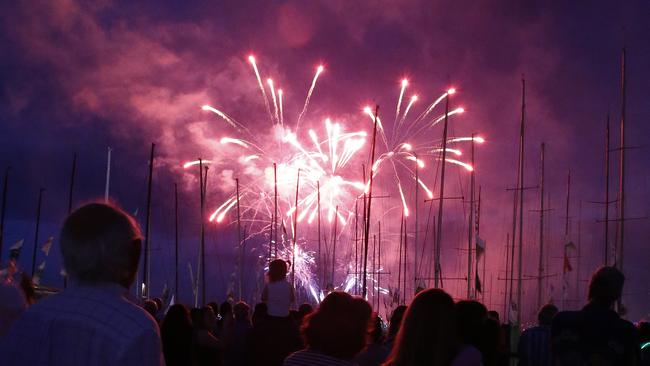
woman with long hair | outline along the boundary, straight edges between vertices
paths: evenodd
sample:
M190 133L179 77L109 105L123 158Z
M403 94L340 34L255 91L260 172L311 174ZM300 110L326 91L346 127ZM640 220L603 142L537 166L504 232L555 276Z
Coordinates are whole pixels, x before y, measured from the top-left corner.
M457 330L457 322L453 299L445 291L438 289L430 289L421 292L416 296L406 311L391 354L384 366L417 366L421 365L442 366L451 365L459 350L459 342Z

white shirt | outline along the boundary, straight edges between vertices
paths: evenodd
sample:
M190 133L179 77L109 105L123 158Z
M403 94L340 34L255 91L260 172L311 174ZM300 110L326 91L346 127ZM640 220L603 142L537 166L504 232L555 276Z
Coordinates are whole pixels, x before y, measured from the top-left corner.
M266 301L268 310L268 315L276 317L285 317L289 315L289 309L290 305L293 300L293 292L290 285L286 280L281 280L283 281L269 282L265 287L263 295L263 301Z

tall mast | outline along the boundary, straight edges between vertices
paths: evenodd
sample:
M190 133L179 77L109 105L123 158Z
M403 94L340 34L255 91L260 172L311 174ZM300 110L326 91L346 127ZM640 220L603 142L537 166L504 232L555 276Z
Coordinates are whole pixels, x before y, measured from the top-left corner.
M335 266L336 254L337 234L338 212L338 204L335 209L334 226L333 247L332 259L331 268L331 275L330 279L331 283L331 288L334 289L334 282Z
M403 212L400 221L399 246L398 253L398 300L398 304L400 304L400 298L402 295L401 277L402 271L402 247L403 243L402 239L403 231L404 227L403 226L404 223L403 218Z
M564 256L564 260L566 260L568 254L567 251L567 245L569 242L569 225L570 203L570 196L571 178L571 174L570 169L567 176L567 189L565 219L565 231ZM565 306L566 298L568 290L568 283L566 278L567 274L566 268L563 268L563 285L562 306L562 310L565 310Z
M41 215L42 201L43 193L46 189L40 187L37 207L36 218L36 225L33 251L32 260L31 277L33 278L34 276L36 265L35 266L36 260L36 255L38 246L39 236L39 232Z
M149 298L150 275L150 256L151 234L151 204L153 165L154 161L155 143L151 143L151 148L149 164L147 191L146 216L145 228L144 249L143 281L145 288L144 293L141 295L146 298ZM110 149L109 151L109 164L110 162Z
M355 283L354 290L354 294L358 294L358 285L356 279L358 279L358 273L359 269L358 256L359 243L358 236L358 200L355 200L355 233L354 242L355 258L354 273Z
M472 133L471 138L471 158L472 170L470 173L470 206L468 218L468 251L467 274L467 298L472 298L472 288L471 284L472 280L472 253L474 225L474 195L475 175L474 171L475 157L475 145L474 141L475 133Z
M403 234L403 239L404 245L403 243L404 251L404 258L403 262L404 266L403 285L403 289L404 294L403 301L404 305L406 303L407 283L407 259L408 255L407 237L406 222L406 218L403 218L403 225L404 229Z
M243 277L244 273L243 266L244 257L242 241L241 232L241 226L240 203L239 178L237 178L235 179L236 185L236 193L237 215L237 233L238 243L237 248L239 252L239 284L238 288L239 296L239 300L242 301L243 287Z
M68 198L68 202L67 213L69 216L72 211L74 186L75 185L76 167L77 155L75 152L73 155L73 159L70 177L69 193ZM67 273L63 277L64 288L67 288ZM0 253L2 246L0 238ZM1 232L0 236L2 236ZM1 254L0 257L1 259Z
M381 271L380 273L381 265L381 221L378 221L378 248L377 255L378 253L377 262L377 267L376 271L377 281L377 313L379 313L380 302L380 298L381 292L380 293L381 285L380 287L381 279Z
M278 201L277 178L277 167L276 163L273 163L274 171L274 216L275 220L273 226L274 224L274 258L277 258L278 254L278 249L277 251L278 245Z
M542 301L544 268L544 218L545 213L544 204L544 182L545 174L544 176L545 162L545 143L541 143L540 164L540 216L539 239L539 254L537 286L537 308L540 309L542 305Z
M4 225L5 221L6 205L8 188L8 184L9 174L11 167L10 166L6 168L4 178L3 187L2 200L2 204L0 212L0 262L2 259L2 251L4 235Z
M415 162L415 198L414 231L414 287L414 295L416 294L418 287L418 268L417 257L418 239L418 235L419 227L418 229L419 197L419 191L418 187L419 179L419 170L417 154L414 152Z
M367 292L367 261L369 240L370 220L373 185L373 175L372 169L374 165L377 127L379 115L378 114L379 106L377 105L375 109L373 129L373 136L372 140L369 179L369 183L368 196L365 219L364 249L364 259L363 282L362 297L366 300Z
M175 281L174 290L177 301L179 298L179 278L178 274L179 254L179 221L178 198L178 194L177 183L174 183L174 214L175 236Z
M195 306L198 306L198 284L200 283L202 286L202 291L203 301L205 301L205 278L203 278L202 273L205 263L204 259L205 257L205 230L204 215L205 195L203 174L203 160L199 157L199 168L200 198L200 236L199 259L199 267L197 270L197 288L195 294Z
M619 188L620 212L619 223L620 227L619 232L620 237L619 242L619 253L617 254L616 267L623 272L625 221L625 164L626 166L625 153L626 148L625 141L625 128L626 106L626 49L622 48L621 75L621 95L622 99L621 108L620 137L620 177Z
M445 108L444 123L442 143L441 174L440 187L439 194L438 217L436 234L434 262L434 287L437 288L441 287L441 271L440 258L442 239L443 206L444 197L445 175L447 143L449 108L450 97L448 92L445 98Z
M525 162L524 158L525 148L525 79L522 78L522 93L521 116L520 139L520 160L519 195L519 224L518 247L518 274L517 297L517 324L521 325L522 303L522 287L523 253L523 216L524 194L524 172Z
M319 273L318 274L319 278L321 275L322 270L322 275L321 279L325 277L325 270L322 265L321 248L321 217L320 194L320 183L321 182L317 181L317 218L318 224L317 222L318 245L318 251L317 255L318 261L318 265L317 263ZM355 228L356 226L356 220L355 222Z
M364 189L363 198L363 209L362 216L363 226L361 234L362 246L360 249L361 260L365 262L366 258L363 253L365 245L365 237L366 219L367 209L366 211L367 203L367 195ZM362 281L365 288L365 283L361 277L361 276L365 276L365 269L362 263L360 263L359 271L357 271L357 284ZM362 164L362 174L364 185L366 181L366 177L365 164ZM362 274L361 272L362 267L364 272Z
M296 190L294 212L295 216L294 217L294 227L292 249L292 260L291 264L292 268L291 277L291 282L292 288L295 292L295 258L296 252L295 254L297 243L297 229L298 207L299 181L300 181L300 169L299 167L297 173Z
M112 150L109 146L107 149L107 162L106 171L105 184L105 188L104 201L107 202L109 201L109 196L110 178L111 158L111 154Z
M479 238L480 230L480 225L481 203L481 187L479 184L478 194L478 198L476 214L476 218L475 231L476 237L475 242ZM486 278L485 274L486 270L485 263L486 265L486 256L487 254L484 250L483 255L483 283L485 284ZM479 260L478 255L476 255L475 266L476 264L475 270L476 276L478 276L479 266ZM481 302L484 302L486 286L483 285L481 290L482 298Z
M603 262L606 267L608 265L609 249L609 199L610 165L610 118L608 113L606 124L605 149L605 196L604 205L605 209L604 222L604 249Z

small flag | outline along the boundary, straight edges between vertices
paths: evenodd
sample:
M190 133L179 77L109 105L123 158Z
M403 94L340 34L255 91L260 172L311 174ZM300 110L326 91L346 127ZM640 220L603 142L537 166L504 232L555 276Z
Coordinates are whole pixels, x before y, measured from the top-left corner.
M15 261L18 260L19 257L24 243L24 239L21 239L18 241L10 247L10 262L11 260Z
M47 257L49 254L49 252L52 246L54 238L51 236L50 236L43 245L41 249L45 254Z
M482 293L482 286L479 275L478 276L478 272L475 276L475 288L478 293Z
M479 258L484 254L485 250L486 244L485 240L484 240L478 236L476 238L476 257Z
M169 289L166 282L164 285L164 287L162 293L162 300L163 304L166 303L169 298L169 295L170 293Z
M40 284L40 280L42 276L46 266L46 262L44 260L37 268L33 277L33 281L35 285L39 285Z
M565 245L564 256L564 262L563 269L564 273L571 272L573 269L570 262L568 254L569 249L570 250L575 250L577 249L575 245L572 241L570 241Z
M571 265L568 257L566 251L564 254L564 264L563 269L564 273L571 272L573 269Z

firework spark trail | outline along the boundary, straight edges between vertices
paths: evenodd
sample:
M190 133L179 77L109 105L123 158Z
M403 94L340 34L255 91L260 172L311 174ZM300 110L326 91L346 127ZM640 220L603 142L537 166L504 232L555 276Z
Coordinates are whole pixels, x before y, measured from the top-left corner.
M273 81L270 77L267 81L269 88L271 92L274 108L274 111L275 121L280 124L278 103L276 97L276 93L274 88Z
M283 107L283 91L282 89L278 89L279 109L279 117L280 125L284 126Z
M418 99L417 95L413 95L411 98L399 123L397 129L402 125L408 114L412 106L417 100Z
M186 162L183 166L184 169L198 165L201 163L205 164L209 164L213 162L209 160L196 160L194 161Z
M223 112L213 107L208 105L204 105L203 107L202 105L202 110L212 112L216 114L240 132L245 131L249 133L250 133L247 128Z
M403 79L401 83L401 87L396 109L395 121L397 121L399 118L402 100L405 92L405 90L408 84L408 80L407 79Z
M254 70L257 80L259 88L260 88L265 105L266 109L271 121L273 121L273 116L271 112L270 107L267 96L259 71L257 67L256 60L254 56L250 55L248 59L252 66Z
M317 80L320 74L324 71L324 67L321 65L319 65L315 74L308 92L307 95L303 108L298 117L296 125L296 130L298 130L300 123L302 118L306 112L313 92L315 88Z

